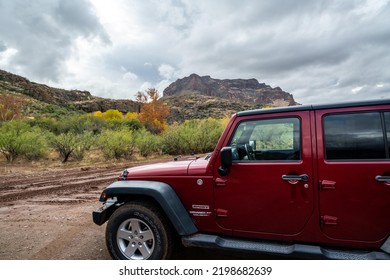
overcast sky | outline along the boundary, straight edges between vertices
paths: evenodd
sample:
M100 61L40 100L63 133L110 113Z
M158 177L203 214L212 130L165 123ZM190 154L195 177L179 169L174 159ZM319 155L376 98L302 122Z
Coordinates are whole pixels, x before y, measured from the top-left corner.
M21 75L33 81L67 89L87 90L97 96L112 98L134 98L135 93L153 87L162 92L171 82L194 73L220 79L240 78L245 79L254 78L273 87L279 86L284 90L294 95L295 100L303 104L369 99L390 98L390 0L239 0L114 0L0 0L0 69Z

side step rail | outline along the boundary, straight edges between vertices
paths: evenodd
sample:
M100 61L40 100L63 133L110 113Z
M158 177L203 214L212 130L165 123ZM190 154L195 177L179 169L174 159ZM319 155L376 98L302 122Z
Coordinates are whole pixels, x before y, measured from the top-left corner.
M323 248L318 246L299 244L288 244L265 241L255 241L241 240L230 238L226 238L214 235L202 234L196 234L194 235L182 237L182 244L187 247L197 247L210 248L234 250L264 253L276 255L282 255L290 257L313 257L317 259L328 259L351 260L373 260L377 259L386 260L390 260L390 255L383 252L349 251L344 251L326 248Z

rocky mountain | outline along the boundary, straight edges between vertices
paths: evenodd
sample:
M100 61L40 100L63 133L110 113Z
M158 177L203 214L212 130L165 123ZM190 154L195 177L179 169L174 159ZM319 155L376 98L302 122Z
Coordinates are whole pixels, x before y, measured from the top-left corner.
M201 119L210 117L217 118L229 117L236 112L246 110L257 109L260 107L255 104L250 104L243 102L216 97L200 95L192 93L190 93L180 96L167 96L163 97L163 101L170 107L170 114L168 117L168 123L179 122L179 123L189 119Z
M2 70L0 70L0 91L6 93L11 93L28 96L34 99L48 104L52 104L65 107L69 107L87 112L104 111L111 109L117 109L123 112L133 112L138 110L139 106L137 102L130 100L117 100L102 98L91 95L91 93L87 91L61 89L50 87L46 85L32 82L25 78Z
M272 106L272 107L297 105L297 104L292 95L284 91L279 87L274 88L264 83L260 83L255 79L214 79L209 76L200 76L196 74L193 74L188 77L182 78L171 84L164 90L163 94L165 98L174 96L184 98L187 94L202 96L206 96L216 98L225 99L245 104L250 107L260 108L264 106Z
M169 107L171 112L167 123L180 122L188 119L214 117L219 118L229 116L238 111L260 108L264 106L288 106L297 104L292 95L282 90L278 87L273 88L254 79L228 79L222 80L214 79L209 76L201 76L194 74L187 77L180 79L170 85L164 90L162 99ZM139 112L140 103L130 100L118 100L102 98L94 96L89 91L68 90L50 87L46 85L32 82L25 78L5 71L0 70L0 94L14 96L18 103L26 105L24 115L31 115L31 112L36 113L48 111L47 106L58 106L55 108L66 108L66 110L81 110L85 112L106 111L110 109L116 109L122 112Z

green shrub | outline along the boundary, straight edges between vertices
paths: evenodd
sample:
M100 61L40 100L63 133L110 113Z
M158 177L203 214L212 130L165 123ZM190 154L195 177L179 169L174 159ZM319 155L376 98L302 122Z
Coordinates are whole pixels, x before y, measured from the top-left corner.
M37 160L47 156L49 149L48 139L47 132L42 130L38 128L32 128L31 130L23 134L21 137L22 138L24 143L23 148L22 154L26 159L31 160Z
M89 151L96 141L96 136L91 131L87 131L82 134L77 136L78 140L78 144L73 151L71 155L72 158L78 161L81 161L84 157L86 152Z
M122 130L124 129L137 130L142 128L142 125L138 120L134 119L110 119L105 121L105 125L106 129L113 130Z
M162 148L164 153L175 155L182 154L204 153L213 151L214 148L218 141L220 136L222 133L224 128L220 120L218 120L211 118L198 120L188 120L180 125L171 125L164 133L162 137Z
M104 124L104 120L88 115L83 115L79 116L73 116L65 118L60 119L57 124L56 131L52 131L57 134L58 134L71 132L75 134L82 134L86 131L90 131L95 134L100 133L103 128Z
M70 132L64 133L59 134L52 137L51 142L52 147L59 152L61 161L64 163L68 161L70 157L71 157L77 160L82 160L84 156L86 151L90 149L94 142L94 138L92 132L86 132L82 134L77 134L71 131Z
M95 117L89 114L84 114L86 115L79 116L73 119L70 119L70 130L78 134L82 134L87 131L92 133L92 134L96 135L101 133L105 126L105 122L102 118Z
M28 122L32 127L39 127L40 129L54 133L56 133L58 130L58 121L55 119L53 118L40 117L28 120Z
M2 124L0 128L0 151L6 158L8 162L13 162L17 157L21 156L25 157L30 160L37 159L41 158L47 154L48 147L47 145L46 134L38 127L33 128L25 122L21 121L10 121Z
M127 129L123 129L121 130L106 130L102 132L97 141L98 145L107 159L118 159L122 158L131 159L133 156L136 147L135 142L135 138L132 131Z
M188 121L188 125L194 129L195 129L194 136L191 140L191 148L197 153L204 153L213 151L224 129L223 125L222 125L220 120L218 120L211 118L207 118L209 119L185 121L184 126ZM194 124L190 123L194 122Z
M181 127L176 124L169 126L166 131L162 134L161 146L162 150L163 153L173 155L188 154L189 152L189 145L188 140L186 136L182 131Z
M154 134L145 129L141 129L135 133L135 140L136 146L141 156L146 157L150 156L154 153L159 152L160 148L160 141L161 137Z

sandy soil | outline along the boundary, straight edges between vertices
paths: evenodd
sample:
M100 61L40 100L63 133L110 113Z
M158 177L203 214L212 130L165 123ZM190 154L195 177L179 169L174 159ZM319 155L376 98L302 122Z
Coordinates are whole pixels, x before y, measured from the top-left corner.
M101 192L107 185L114 181L125 166L111 165L98 167L50 168L40 168L8 167L0 171L0 260L32 260L36 259L45 260L98 260L111 259L105 245L105 224L101 226L95 225L92 220L92 210L101 205L98 199ZM243 259L252 258L256 259L269 258L269 256L241 254L220 251L206 252L202 249L186 249L181 247L176 249L173 259L202 259L205 255L209 259Z

